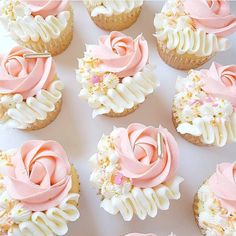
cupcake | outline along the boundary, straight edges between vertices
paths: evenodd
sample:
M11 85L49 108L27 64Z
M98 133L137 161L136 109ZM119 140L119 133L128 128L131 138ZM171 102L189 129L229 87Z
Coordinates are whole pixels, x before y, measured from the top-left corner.
M201 186L196 195L194 202L194 212L196 219L197 223L199 226L203 235L210 236L236 236L236 163L223 163L218 165L215 173Z
M55 119L60 111L62 102L62 95L63 83L57 79L56 72L55 63L50 54L45 53L41 54L38 54L31 50L19 46L11 49L11 51L6 55L0 55L0 124L24 130L36 130L45 127Z
M230 45L227 38L225 38L236 31L236 17L230 13L230 4L228 0L224 1L203 0L199 1L187 0L168 0L160 13L155 16L154 24L156 29L157 47L161 58L168 64L176 69L185 70L194 69L204 64L218 52L227 50Z
M72 9L67 0L42 0L38 1L32 0L1 0L0 5L0 20L15 41L19 44L38 52L48 52L54 56L59 54L65 50L69 45L73 36L73 14Z
M86 51L83 58L79 59L79 68L77 71L77 79L83 88L80 93L80 97L88 101L89 105L93 110L93 117L103 114L113 117L125 116L138 108L139 104L143 103L147 95L153 93L154 89L158 87L158 83L154 73L154 67L148 63L148 45L146 40L140 35L134 40L130 37L118 32L112 32L108 35L100 36L98 45L86 45Z
M112 31L116 30L119 31L128 28L135 23L140 14L143 3L143 0L128 0L130 1L125 0L119 1L121 0L83 0L86 7L92 20L93 20L96 25L103 29L108 31Z
M179 156L178 146L173 136L165 129L161 127L155 128L151 126L147 127L141 124L132 124L127 128L115 128L110 135L104 135L99 142L97 153L90 158L92 169L92 173L90 177L90 181L96 188L101 198L101 208L113 215L120 214L125 221L131 221L134 215L143 220L148 216L156 217L159 210L168 210L170 206L170 199L180 199L179 185L183 182L183 178L175 175Z
M74 167L70 165L66 153L61 145L54 141L49 141L33 140L25 143L17 150L0 151L0 212L1 216L0 223L0 235L9 236L23 235L27 236L40 235L65 235L68 231L67 223L77 220L80 215L77 208L79 196L79 181Z
M225 145L229 142L236 141L236 65L223 66L214 62L208 70L199 70L201 71L191 70L186 78L178 78L177 80L176 87L177 93L174 99L173 110L173 122L178 132L188 141L198 145L213 145L221 147Z

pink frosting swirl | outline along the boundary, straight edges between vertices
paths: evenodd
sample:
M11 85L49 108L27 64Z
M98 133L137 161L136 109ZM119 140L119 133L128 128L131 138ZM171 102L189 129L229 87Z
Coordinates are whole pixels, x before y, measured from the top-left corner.
M59 14L61 12L65 10L68 5L69 0L19 0L22 2L26 4L30 9L32 13L32 15L40 15L45 18L50 15L54 15L55 16Z
M13 48L8 55L4 56L0 56L0 94L14 94L19 93L25 98L36 95L38 91L44 88L46 89L52 81L56 73L55 68L55 62L51 57L47 58L25 59L22 55L29 53L35 53L31 50L19 46Z
M32 141L29 141L24 144L12 158L13 167L10 166L5 181L8 194L14 199L18 200L27 208L33 211L45 211L60 204L62 200L66 197L70 190L72 185L72 179L70 173L71 167L66 154L61 145L54 141L43 141L36 140Z
M230 4L228 0L184 0L184 8L185 12L189 14L191 18L192 18L196 28L200 28L204 29L208 33L213 33L220 37L225 37L235 32L236 30L236 17L230 13Z
M134 186L144 188L155 187L164 182L172 178L176 171L179 154L178 146L173 136L165 129L161 127L157 128L151 127L147 127L141 124L131 124L127 129L121 128L118 133L117 137L115 139L115 148L120 158L121 172L124 176L131 179ZM162 158L158 158L157 154L158 148L157 140L157 136L159 131L163 137L163 153Z
M211 177L209 181L209 185L211 190L215 195L217 199L219 199L223 207L227 209L230 213L232 213L236 211L236 162L232 163L223 163L217 166L217 169L215 174Z
M205 92L214 97L225 99L232 103L233 107L236 108L236 65L233 65L223 66L219 64L215 63L213 63L210 68L209 70L202 70L202 77L204 81L204 85L202 88Z
M140 35L134 40L130 37L122 33L118 32L111 32L110 35L101 36L99 40L99 45L91 45L92 53L94 56L102 61L102 70L106 72L112 72L116 74L121 78L128 76L132 76L143 69L146 64L148 60L148 46L147 41L143 39L142 35Z

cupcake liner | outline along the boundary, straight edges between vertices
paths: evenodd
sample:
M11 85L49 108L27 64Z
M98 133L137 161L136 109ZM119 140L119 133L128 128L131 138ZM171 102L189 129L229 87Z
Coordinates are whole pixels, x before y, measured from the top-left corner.
M176 69L183 70L188 70L197 68L204 64L208 61L213 57L213 55L202 57L197 57L197 56L185 53L186 54L179 54L175 51L177 50L169 50L166 45L165 42L158 40L157 41L157 49L161 58L163 59L163 61L172 67Z
M202 146L210 146L212 145L208 145L202 142L202 140L200 136L194 136L190 134L182 134L178 132L185 140L195 145ZM177 118L174 112L172 112L172 120L175 128L177 131L177 128L179 124L179 121L178 123Z
M93 8L89 8L88 6L88 10L91 17L95 24L99 27L107 31L120 31L125 29L128 28L135 23L137 19L140 14L142 7L138 7L127 13L122 13L117 15L113 14L112 16L106 16L102 14L97 15L99 16L93 17L91 16L91 12Z
M76 169L74 165L72 165L71 168L72 184L72 186L70 192L71 193L80 193L80 184L79 177L77 173Z
M193 205L193 211L196 222L200 230L203 235L206 235L205 231L201 226L200 228L199 221L199 206L198 208L199 201L198 196L199 195L195 194Z
M117 117L124 117L132 113L139 108L139 105L135 105L135 106L129 109L124 110L122 113L116 113L113 111L108 112L110 113L104 114L105 116L114 118Z
M70 19L69 19L67 27L62 31L60 36L59 37L55 39L51 39L49 42L45 43L41 38L36 42L30 40L26 42L23 41L18 39L17 42L18 44L23 46L24 47L29 48L37 52L42 53L46 51L50 53L53 56L55 56L61 53L68 48L73 38L73 11L71 6L70 5L68 10L69 10L71 15Z
M30 131L41 129L47 126L48 125L57 118L58 115L61 110L62 102L62 97L55 105L55 110L47 114L47 116L46 120L38 120L35 122L31 124L30 123L26 129L23 130Z

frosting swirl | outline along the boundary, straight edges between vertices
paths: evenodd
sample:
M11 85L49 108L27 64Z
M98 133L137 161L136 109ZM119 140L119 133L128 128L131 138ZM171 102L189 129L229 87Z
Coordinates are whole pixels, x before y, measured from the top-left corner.
M67 196L71 188L72 184L70 173L71 168L66 154L61 145L53 141L43 141L35 140L26 142L12 158L13 167L10 166L5 181L7 191L11 198L18 200L28 209L35 211L44 211L52 207L59 205L63 199Z
M54 78L55 74L55 63L51 57L47 58L25 59L22 55L29 53L35 53L31 50L18 46L12 49L8 55L4 56L0 56L0 78L1 76L0 85L0 94L15 94L17 93L22 95L24 99L35 95L42 89L47 88Z
M99 45L92 45L91 48L92 53L94 56L102 61L101 69L105 72L114 72L117 76L122 77L132 76L143 69L146 64L148 60L148 46L147 41L143 39L142 35L140 35L134 40L130 37L122 33L114 31L110 33L110 35L101 36L99 40Z
M66 9L69 0L56 0L58 1L52 0L19 0L23 3L27 4L27 5L31 11L33 16L40 15L46 17L50 15L58 15L58 14Z
M215 63L213 63L210 68L209 70L202 70L202 76L205 83L203 87L202 88L205 92L212 96L225 99L232 103L232 104L236 109L236 65L233 65L223 66L219 64Z
M188 0L184 0L184 8L185 12L189 14L192 19L194 24L196 28L200 28L204 29L208 33L213 33L220 37L225 37L235 32L236 30L236 17L230 13L230 5L228 0L220 1L222 0L200 0L196 1Z
M210 188L214 193L218 200L219 199L223 207L227 209L231 212L235 212L236 210L236 162L232 163L223 163L217 166L217 169L215 174L210 178L209 183Z
M176 142L171 134L165 129L161 127L157 128L151 127L147 127L141 124L131 124L127 129L121 128L115 139L115 148L120 158L121 172L124 176L131 179L134 186L144 188L153 187L157 186L162 183L169 180L173 175L176 169L178 160L178 147ZM163 153L162 158L158 158L157 153L158 149L157 138L159 131L164 138Z

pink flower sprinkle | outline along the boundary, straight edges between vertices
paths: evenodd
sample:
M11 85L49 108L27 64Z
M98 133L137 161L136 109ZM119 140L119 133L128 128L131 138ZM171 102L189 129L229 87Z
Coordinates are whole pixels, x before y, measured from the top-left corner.
M211 106L215 107L218 107L218 104L214 104Z
M123 181L123 175L120 173L119 173L115 176L115 180L114 180L116 185L121 185Z
M95 84L99 83L101 78L98 76L92 76L90 80L91 82L91 83Z

